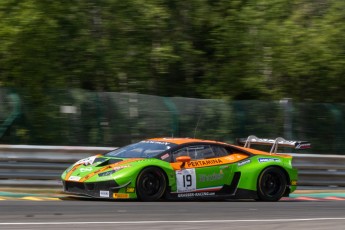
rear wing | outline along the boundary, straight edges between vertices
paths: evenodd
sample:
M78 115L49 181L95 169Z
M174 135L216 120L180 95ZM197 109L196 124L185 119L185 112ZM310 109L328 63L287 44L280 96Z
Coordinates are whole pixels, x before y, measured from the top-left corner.
M284 138L280 137L273 139L259 138L255 136L252 135L247 138L241 138L237 139L237 143L241 145L244 145L245 148L250 148L251 143L252 144L261 145L272 145L272 147L270 151L270 153L277 153L278 147L289 147L297 149L307 149L311 147L311 143L306 141L295 141L285 140Z

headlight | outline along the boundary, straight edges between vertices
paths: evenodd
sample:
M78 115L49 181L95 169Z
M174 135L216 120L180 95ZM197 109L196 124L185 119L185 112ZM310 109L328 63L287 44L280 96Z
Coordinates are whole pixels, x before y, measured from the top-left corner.
M116 172L116 170L111 170L106 172L100 173L98 175L99 177L108 176Z
M128 165L124 165L124 166L115 167L111 170L106 172L99 173L98 175L99 177L108 176L122 169L129 167Z

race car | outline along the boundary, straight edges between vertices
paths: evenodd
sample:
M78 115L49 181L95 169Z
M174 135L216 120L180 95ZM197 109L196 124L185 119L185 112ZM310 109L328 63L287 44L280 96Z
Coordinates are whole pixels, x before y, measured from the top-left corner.
M266 139L249 136L248 138L237 139L239 145L234 145L216 141L187 138L156 138L144 140L124 147L118 148L102 155L96 155L80 160L65 170L61 176L64 192L97 198L112 199L137 199L143 201L156 201L162 199L209 199L213 198L222 199L254 199L260 201L277 201L293 192L297 185L297 171L292 165L292 156L284 154L276 154L278 147L292 147L296 149L305 149L310 147L310 143L305 141L288 141L282 138ZM267 152L252 148L251 145L271 145L271 151Z

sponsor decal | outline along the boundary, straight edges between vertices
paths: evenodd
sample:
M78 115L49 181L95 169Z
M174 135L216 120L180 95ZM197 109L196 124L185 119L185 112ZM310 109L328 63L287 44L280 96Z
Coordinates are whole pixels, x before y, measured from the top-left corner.
M135 188L133 187L127 187L126 190L127 193L134 193L135 192Z
M225 159L229 161L234 161L236 159L232 156L225 157Z
M129 198L129 194L121 193L114 193L113 196L114 199L125 199Z
M275 158L260 158L258 159L259 163L274 162L279 162L282 160Z
M238 163L238 165L239 167L247 164L251 163L251 160L249 159Z
M92 171L92 167L88 167L84 168L80 168L80 172L88 172Z
M210 175L204 174L200 174L199 177L199 181L202 182L207 182L216 181L220 180L224 178L224 174L222 174L222 171L220 174L216 173L214 173Z
M81 178L82 177L76 176L70 176L68 180L71 181L79 181Z
M216 195L215 194L215 192L198 192L194 193L181 193L177 195L178 198L182 198L187 197L185 198L197 197L212 196Z
M155 141L149 140L145 140L140 142L144 143L159 144L164 145L168 145L171 143L165 142Z
M80 160L73 165L85 164L83 165L89 165L93 164L93 163L97 157L98 156L94 156L90 157Z
M242 159L247 156L245 156L241 154L235 154L231 155L223 158L226 159L228 161L232 162L242 160Z
M293 180L292 182L291 180L291 185L295 186L296 184L297 186L297 181Z
M109 191L100 190L100 197L105 197L109 198Z
M130 165L125 165L121 166L117 166L113 168L113 170L118 171L122 169L130 167Z
M162 161L163 160L169 157L169 154L167 153L162 156L161 157Z
M187 167L200 167L209 165L218 164L222 164L223 162L222 160L218 159L210 159L208 160L203 160L187 162Z
M296 144L296 147L294 148L299 149L306 149L311 147L311 144L309 143L300 143Z
M268 143L273 144L277 141L275 139L259 138L257 139L251 139L249 140L253 143ZM278 140L277 144L293 145L297 142L296 141L282 140Z

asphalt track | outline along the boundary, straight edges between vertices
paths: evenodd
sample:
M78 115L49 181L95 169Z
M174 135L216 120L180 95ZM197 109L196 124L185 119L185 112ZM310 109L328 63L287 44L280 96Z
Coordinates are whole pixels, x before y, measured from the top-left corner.
M87 199L53 198L46 200L33 197L26 199L6 199L0 200L0 229L89 229L119 229L123 230L130 229L201 229L263 229L267 230L286 229L320 229L335 230L345 229L345 200L313 198L308 199L302 197L290 198L277 202L231 201L151 202L123 201L99 201Z

